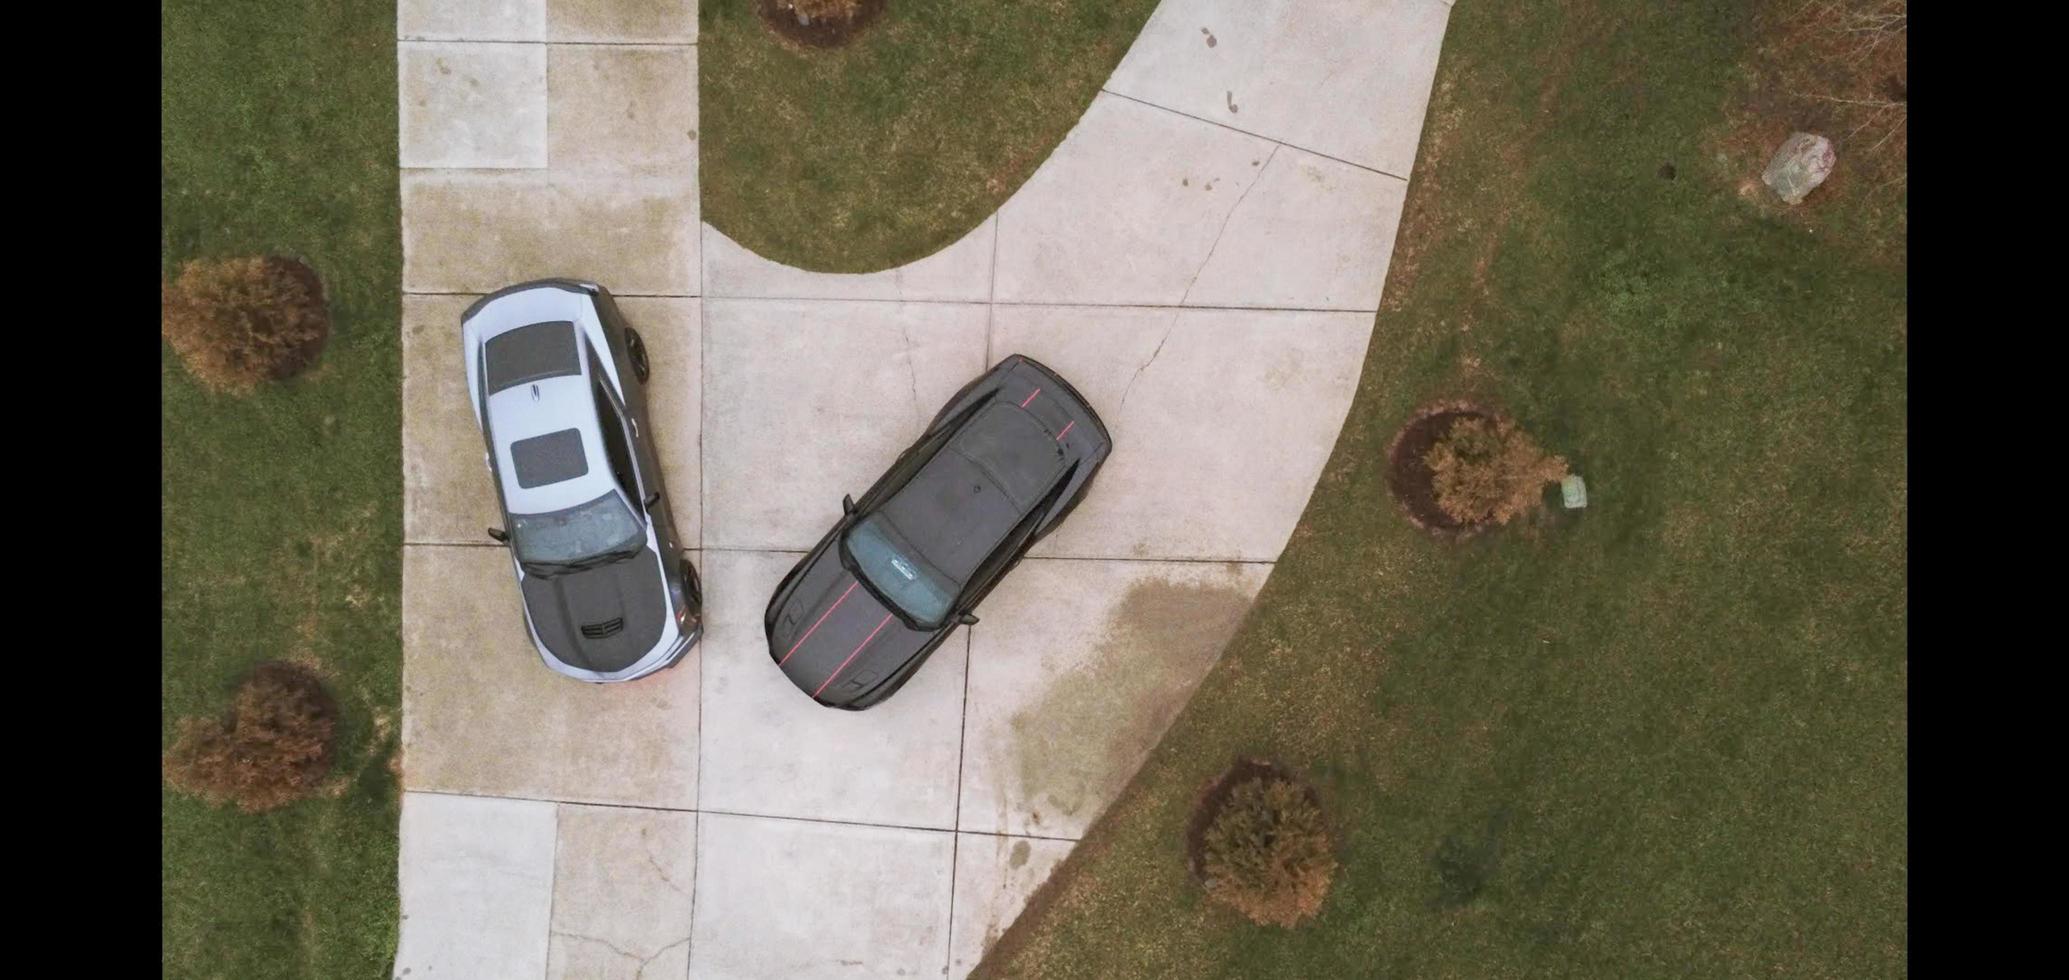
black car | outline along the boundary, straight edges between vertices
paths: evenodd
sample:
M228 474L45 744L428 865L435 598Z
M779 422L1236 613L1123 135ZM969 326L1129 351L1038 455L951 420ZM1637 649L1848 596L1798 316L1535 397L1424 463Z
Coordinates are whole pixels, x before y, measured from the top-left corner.
M609 292L595 283L551 278L497 290L469 306L462 316L462 351L470 398L484 440L485 460L507 524L488 533L510 547L529 636L548 667L567 676L596 683L635 680L679 662L701 635L701 598L697 573L683 555L665 492L646 400L650 369L643 339L623 318Z
M843 498L844 518L785 576L766 609L764 623L771 659L791 681L820 704L855 711L879 704L896 692L959 625L975 624L974 609L1023 556L1082 500L1113 445L1103 423L1082 397L1054 371L1024 356L1013 355L961 390L860 501Z

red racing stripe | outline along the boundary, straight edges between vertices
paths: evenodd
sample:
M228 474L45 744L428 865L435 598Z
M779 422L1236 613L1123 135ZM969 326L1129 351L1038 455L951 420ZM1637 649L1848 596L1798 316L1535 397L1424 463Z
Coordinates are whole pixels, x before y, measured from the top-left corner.
M778 663L779 669L790 658L848 596L856 587L859 581L852 582L843 594L813 625L784 656Z
M812 696L816 699L848 665L874 638L891 619L891 614L887 613L877 626L835 670L818 689L814 691Z

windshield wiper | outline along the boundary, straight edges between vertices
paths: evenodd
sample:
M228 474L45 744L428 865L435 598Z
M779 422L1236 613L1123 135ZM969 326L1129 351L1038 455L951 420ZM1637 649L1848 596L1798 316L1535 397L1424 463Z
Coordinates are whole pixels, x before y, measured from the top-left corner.
M604 552L583 558L566 561L540 561L526 562L526 567L541 577L551 577L589 569L633 557L642 551L638 546L630 549Z

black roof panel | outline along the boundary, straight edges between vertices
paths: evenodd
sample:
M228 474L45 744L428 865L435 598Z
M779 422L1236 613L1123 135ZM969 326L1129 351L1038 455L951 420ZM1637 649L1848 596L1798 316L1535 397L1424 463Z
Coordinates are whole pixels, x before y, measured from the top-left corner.
M488 392L492 394L516 385L557 377L580 374L574 324L570 321L550 321L525 326L499 334L487 340L484 346Z
M588 468L579 430L571 428L512 442L510 451L519 487L526 489L552 484L586 475Z
M980 411L936 456L915 473L911 481L883 504L882 512L933 566L961 586L1006 535L1048 492L1065 466L1064 454L1054 438L1035 419L1013 405L996 403Z
M965 457L987 474L1024 514L1045 495L1066 465L1065 453L1055 437L1031 413L1006 403L994 402L971 419L951 442L948 449Z

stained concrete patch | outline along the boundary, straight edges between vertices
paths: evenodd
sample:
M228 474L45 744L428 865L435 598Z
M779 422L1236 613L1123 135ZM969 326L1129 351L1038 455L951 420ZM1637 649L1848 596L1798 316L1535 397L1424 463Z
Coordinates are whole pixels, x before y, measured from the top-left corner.
M704 292L713 297L963 301L981 302L988 299L997 217L991 217L953 244L929 256L891 270L864 274L843 274L811 272L773 262L750 251L708 224L703 227Z
M1018 351L1042 361L1070 380L1102 416L1116 445L1083 504L1033 553L1048 556L1274 560L1283 548L1325 463L1355 391L1373 314L1349 313L1005 306L996 309L992 350L999 358Z
M1268 574L1265 566L1248 564L1161 563L1031 559L1023 563L985 602L980 626L974 627L966 712L960 829L1078 839L1125 785L1216 660Z
M402 300L404 541L410 543L487 544L486 528L503 526L487 465L484 443L469 403L461 347L460 316L474 296L405 296Z
M1257 176L1273 145L1264 140L1101 92L1062 143L999 212L996 297L1000 302L1027 302L1176 305L1185 297L1214 248L1233 208Z
M1070 842L1044 839L959 833L955 873L955 889L949 972L950 980L963 980L1023 910L1028 900L1073 848Z
M647 391L650 431L662 468L665 491L681 541L693 546L701 541L702 454L701 449L702 327L701 300L669 297L622 297L617 300L622 315L641 336L647 348L651 370Z
M696 48L688 46L551 45L547 65L549 124L548 158L555 173L587 175L631 175L695 177L698 160L697 130L698 126Z
M548 977L557 980L678 980L687 975L695 864L696 815L691 813L562 804L559 809Z
M523 800L498 800L411 792L403 795L399 836L400 937L393 975L399 977L531 977L543 975L547 967L549 918L553 895L556 814L554 804Z
M406 39L472 40L481 41L538 41L545 36L545 0L398 0L398 38Z
M952 833L702 814L700 830L696 911L689 975L700 980L763 980L769 978L878 977L938 977L945 971L952 881Z
M966 647L964 636L953 636L896 695L868 711L852 712L818 706L771 663L760 617L778 582L800 555L711 551L705 555L708 632L702 646L705 691L701 799L705 810L953 829Z
M546 54L541 46L529 44L404 42L398 44L399 158L401 167L543 168L547 162L547 99Z
M841 494L862 495L955 392L983 371L987 312L983 306L926 303L711 299L705 302L705 498L708 545L723 548L807 550L839 519Z
M1107 84L1110 91L1401 177L1409 175L1420 136L1450 7L1441 0L1163 0ZM1208 28L1218 43L1205 45L1199 30Z
M550 39L559 41L696 43L698 37L698 13L696 0L543 0Z
M1228 228L1183 301L1188 305L1377 311L1405 195L1406 181L1294 149L1279 147L1268 158L1261 177L1230 216Z
M621 295L694 295L697 290L697 199L694 181L665 178L589 180L530 174L416 172L403 174L402 193L405 291L415 292L483 293L529 279L558 276L594 280Z
M407 546L403 563L403 782L406 789L678 809L696 808L699 649L693 649L678 666L630 683L592 685L558 675L545 666L528 638L509 551L496 547Z

